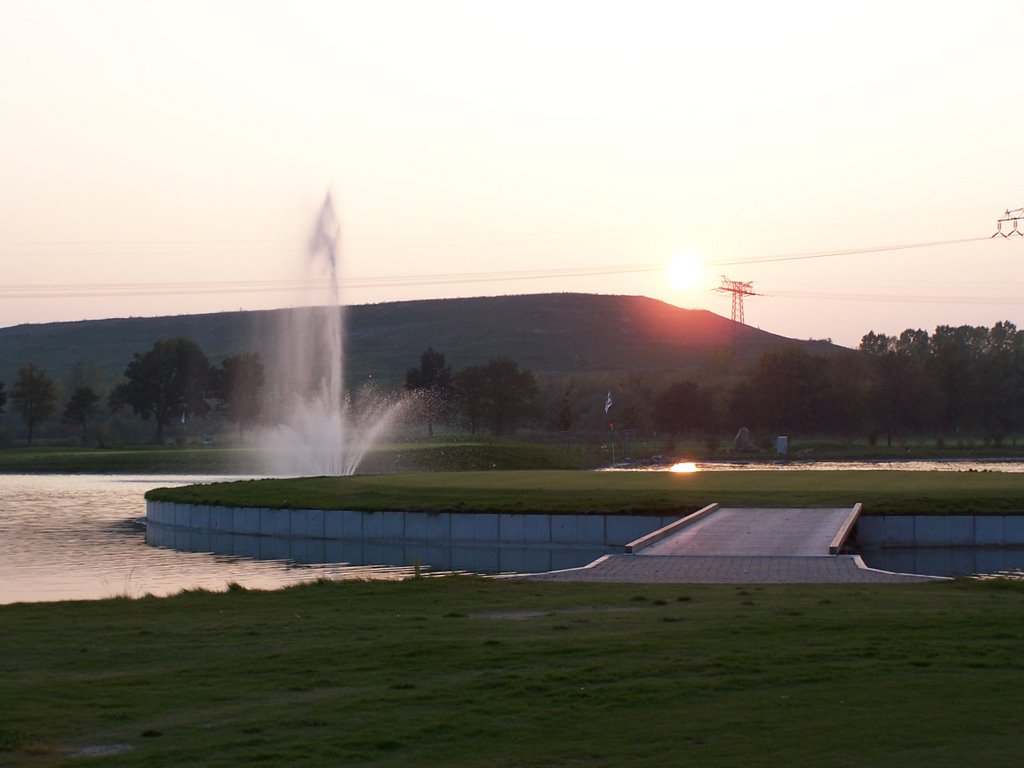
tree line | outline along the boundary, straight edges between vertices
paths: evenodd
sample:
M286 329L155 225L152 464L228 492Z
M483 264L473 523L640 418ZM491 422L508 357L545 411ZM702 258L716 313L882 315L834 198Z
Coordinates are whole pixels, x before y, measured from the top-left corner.
M895 336L870 332L864 336L857 350L839 350L826 356L814 355L794 345L764 352L749 371L727 386L711 385L690 379L678 381L661 392L652 404L652 421L668 431L712 434L743 425L766 434L811 435L866 438L873 443L884 440L887 445L913 436L930 437L940 441L977 439L1000 446L1008 437L1024 432L1024 333L1009 322L1000 322L989 328L978 326L938 326L933 333L910 328Z
M212 365L197 344L187 339L178 338L156 342L149 352L134 354L124 373L123 380L114 387L105 400L95 387L87 384L75 387L64 405L61 422L80 428L82 445L89 443L89 428L99 417L104 404L112 415L126 408L143 420L155 422L154 442L163 443L167 426L178 420L184 423L193 417L206 417L214 408L241 429L255 418L258 392L263 380L263 367L256 354L249 353L227 357L217 366ZM59 390L56 382L32 362L20 368L9 399L27 429L27 443L31 445L38 426L56 416ZM0 382L0 416L7 401L4 385Z
M510 434L525 426L546 432L599 432L611 428L663 436L682 435L702 437L715 445L744 426L765 438L777 435L864 438L889 444L914 436L961 440L978 439L998 445L1024 431L1024 333L1007 321L990 327L938 326L933 333L910 328L895 336L869 332L856 350L838 349L826 355L814 355L795 345L770 349L744 369L717 366L683 377L635 371L611 383L605 373L562 380L540 379L511 359L499 357L454 371L443 353L429 346L407 371L402 388L416 406L406 410L432 436L437 426L472 433ZM239 433L268 420L265 366L257 353L233 354L214 366L195 342L178 338L156 342L149 351L134 354L118 383L105 395L90 383L71 387L59 419L79 431L83 444L106 408L108 418L125 411L153 425L152 440L163 443L171 426L215 415ZM9 391L0 382L0 417L10 407L23 421L30 445L41 425L57 416L59 388L47 374L31 362L20 369ZM605 388L613 390L614 406L604 412Z
M120 380L105 399L91 384L76 387L65 403L61 423L79 426L83 445L89 442L89 426L99 419L104 406L110 415L126 411L153 425L152 442L163 444L171 427L215 414L233 426L241 439L246 429L272 421L275 415L265 406L274 396L265 392L266 377L264 364L257 353L233 354L214 366L196 342L183 338L157 341L149 351L133 354ZM416 405L409 412L424 420L431 435L436 421L464 424L471 433L487 428L494 434L507 434L537 414L537 382L532 372L520 370L517 362L500 357L453 373L442 354L429 349L422 354L419 368L410 369L405 388ZM26 427L27 442L30 446L39 426L55 417L59 398L58 384L32 362L20 368L9 398ZM8 392L0 382L0 416L4 415Z

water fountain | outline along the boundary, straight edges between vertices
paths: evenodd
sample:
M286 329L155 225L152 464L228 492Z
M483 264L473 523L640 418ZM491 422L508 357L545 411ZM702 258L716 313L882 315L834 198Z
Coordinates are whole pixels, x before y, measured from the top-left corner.
M345 388L343 361L343 315L338 286L338 246L340 227L329 193L320 210L309 246L306 266L311 290L303 299L307 306L282 312L276 329L277 347L268 369L269 416L272 425L261 432L259 442L269 460L266 470L277 475L353 475L368 451L385 433L401 407L401 402L363 388L355 399Z

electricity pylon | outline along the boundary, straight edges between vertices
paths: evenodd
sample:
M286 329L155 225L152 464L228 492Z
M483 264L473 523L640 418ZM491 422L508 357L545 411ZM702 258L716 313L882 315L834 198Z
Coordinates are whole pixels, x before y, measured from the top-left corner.
M1020 236L1024 236L1024 231L1020 227L1024 226L1024 208L1010 209L1005 211L1004 216L997 220L997 230L992 236L993 238L999 236L1006 238L1016 235Z
M731 318L733 322L733 351L735 354L739 328L745 325L744 308L743 299L747 296L754 296L763 295L753 291L752 282L733 281L723 275L721 285L714 290L718 292L732 294L732 309Z
M763 295L754 291L752 287L752 282L744 282L731 280L723 275L721 285L714 290L721 293L728 293L732 295L732 321L741 325L745 325L743 300L745 296L754 296Z

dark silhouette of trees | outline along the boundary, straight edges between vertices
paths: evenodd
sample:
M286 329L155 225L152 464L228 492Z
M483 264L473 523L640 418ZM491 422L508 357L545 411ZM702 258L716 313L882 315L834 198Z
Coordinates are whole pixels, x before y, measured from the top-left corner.
M717 400L713 391L691 380L687 379L672 384L655 399L653 413L656 426L660 429L675 434L691 432L709 434L718 427L719 417Z
M458 372L454 378L454 389L458 406L469 422L471 431L474 435L481 422L488 424L494 435L510 434L527 418L537 414L536 402L538 394L537 380L531 371L520 371L517 362L504 358L490 359L485 365L472 366Z
M1007 435L1024 423L1024 333L1018 332L1014 324L1007 322L998 322L990 329L978 361L976 372L979 421L979 426L983 434L999 446Z
M805 433L820 427L824 416L825 392L828 385L827 370L828 362L825 357L812 354L796 346L789 346L767 351L760 356L753 374L752 402L758 421L777 434Z
M82 430L82 446L88 445L88 422L98 411L98 404L101 397L90 387L84 386L76 389L68 401L63 412L62 419L64 423L80 426Z
M572 400L572 392L571 387L567 387L564 392L560 403L556 419L557 423L557 427L560 432L569 432L574 424L576 416L573 409Z
M145 421L153 417L156 424L155 443L163 443L165 429L175 418L204 417L211 409L206 400L210 385L211 369L207 357L194 342L183 337L156 342L150 352L134 354L125 371L125 381L118 385L110 395L109 404L112 411L128 406Z
M406 391L420 394L420 406L427 421L428 435L433 436L433 423L447 411L452 397L453 380L451 367L446 364L445 355L429 347L421 354L419 367L408 369L405 382Z
M864 355L852 350L837 350L827 354L826 379L825 390L822 394L820 405L823 413L823 425L828 431L849 439L864 434L865 426L869 418L869 410L871 378Z
M222 412L226 419L237 426L240 440L243 436L245 428L257 422L260 417L262 408L261 391L265 382L265 370L258 353L246 353L227 357L212 372L212 394L218 401L218 410Z
M869 399L868 416L874 428L880 429L885 433L887 446L891 447L894 436L927 431L934 427L940 407L940 392L928 369L929 361L929 341L927 331L907 329L898 336L888 336L871 332L863 337L860 347L868 367L869 383Z
M937 326L929 341L929 367L942 392L943 415L941 428L944 433L957 435L963 432L969 432L977 416L977 402L971 396L978 383L978 368L977 363L986 329L967 326Z
M485 399L487 395L487 374L484 366L471 366L456 372L453 378L453 391L455 404L458 409L465 417L468 422L471 434L475 435L480 423L485 407Z
M28 445L32 444L35 427L50 417L55 411L58 391L56 384L47 374L33 363L30 363L20 369L10 394L11 401L28 429Z
M0 382L0 417L4 416L8 396L3 382Z
M998 322L991 328L967 326L938 326L932 335L922 330L905 330L897 338L869 332L862 340L861 349L868 359L872 380L872 412L887 433L889 445L893 434L932 432L940 436L968 437L975 436L999 444L1010 433L1024 429L1024 335L1010 322Z

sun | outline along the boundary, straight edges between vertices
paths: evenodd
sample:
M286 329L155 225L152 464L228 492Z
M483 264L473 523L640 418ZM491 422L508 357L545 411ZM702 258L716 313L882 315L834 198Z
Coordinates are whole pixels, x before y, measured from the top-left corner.
M677 291L692 291L700 286L704 277L704 265L700 257L696 252L687 250L679 252L671 256L666 268L666 273L670 286Z

